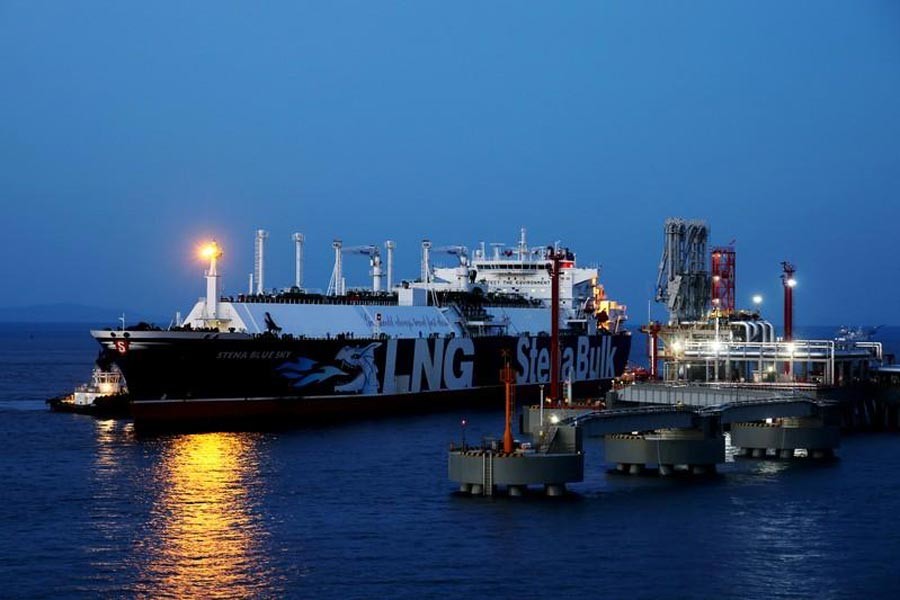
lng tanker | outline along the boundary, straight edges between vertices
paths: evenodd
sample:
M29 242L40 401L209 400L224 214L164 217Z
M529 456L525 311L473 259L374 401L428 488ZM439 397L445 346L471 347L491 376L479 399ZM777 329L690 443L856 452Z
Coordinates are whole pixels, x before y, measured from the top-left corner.
M247 294L223 296L217 262L223 252L214 242L204 247L201 255L210 262L206 275L206 293L183 320L178 318L167 330L146 325L90 332L102 347L99 366L120 371L131 395L131 411L137 423L158 425L261 418L341 418L347 415L429 411L464 405L500 405L504 396L498 374L507 358L515 370L520 394L534 397L551 376L552 269L558 267L559 372L575 397L599 397L623 373L630 349L630 334L625 328L625 307L607 298L596 268L578 268L573 252L554 246L528 247L523 228L518 245L482 244L471 253L463 246L435 247L423 240L420 278L392 284L393 242L387 242L387 285L378 246L345 247L339 240L334 241L335 263L327 293L313 293L302 289L302 235L295 233L297 268L295 286L266 293L263 283L264 230L257 233L255 273ZM350 254L366 255L371 265L372 288L346 289L341 261ZM432 257L441 255L452 264L439 266Z

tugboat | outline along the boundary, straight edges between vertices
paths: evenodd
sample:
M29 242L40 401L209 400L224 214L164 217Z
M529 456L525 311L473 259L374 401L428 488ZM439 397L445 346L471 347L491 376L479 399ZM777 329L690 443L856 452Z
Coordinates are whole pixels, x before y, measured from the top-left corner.
M52 411L86 414L105 417L125 417L130 416L130 397L119 370L115 366L108 370L104 370L96 366L92 373L91 382L78 386L73 393L54 397L46 401Z

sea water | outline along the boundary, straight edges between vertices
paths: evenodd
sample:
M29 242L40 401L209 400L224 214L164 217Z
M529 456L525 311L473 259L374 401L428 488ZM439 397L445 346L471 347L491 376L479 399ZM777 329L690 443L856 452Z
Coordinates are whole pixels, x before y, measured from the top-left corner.
M449 443L461 438L461 420L466 417L468 442L501 432L501 414L496 411L448 413L256 433L219 433L137 436L129 420L99 420L88 416L50 413L42 401L88 379L97 348L84 325L1 325L0 330L0 596L18 598L209 598L282 597L315 598L893 598L900 594L900 434L856 434L844 438L835 462L745 460L721 465L718 476L708 479L631 477L607 473L600 440L586 440L586 481L571 485L567 498L474 498L457 495L447 477L446 454ZM896 352L900 329L884 329L878 334Z

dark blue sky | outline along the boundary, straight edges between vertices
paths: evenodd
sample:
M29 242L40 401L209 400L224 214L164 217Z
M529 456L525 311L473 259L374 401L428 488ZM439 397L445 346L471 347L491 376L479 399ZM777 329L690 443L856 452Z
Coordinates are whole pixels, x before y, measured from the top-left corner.
M773 319L780 322L780 260L798 264L798 323L898 323L900 213L900 2L879 2L456 2L180 3L0 2L0 237L2 306L65 301L166 314L187 309L203 291L202 268L192 253L199 240L214 235L226 248L222 266L228 291L245 290L255 228L270 229L268 285L292 283L292 231L307 234L307 285L325 288L330 273L332 237L352 245L397 240L399 271L410 278L417 273L419 240L426 235L439 244L513 241L524 225L533 244L562 240L576 249L582 262L602 262L608 292L631 305L633 321L643 321L656 276L665 216L708 218L715 243L737 240L739 301L761 292ZM349 261L349 284L366 283L364 261Z

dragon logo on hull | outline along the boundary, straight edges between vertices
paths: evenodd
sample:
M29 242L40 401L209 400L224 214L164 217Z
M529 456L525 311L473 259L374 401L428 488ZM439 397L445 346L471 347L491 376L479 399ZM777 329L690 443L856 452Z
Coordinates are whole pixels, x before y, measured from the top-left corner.
M349 382L335 387L335 392L345 392L365 394L377 394L379 390L378 369L375 363L375 349L379 347L382 343L375 342L363 347L344 347L338 353L335 360L341 361L345 365L359 370L357 376Z
M300 357L284 363L276 369L281 376L291 381L291 386L298 389L335 378L349 376L356 371L356 376L346 383L334 386L334 393L378 394L379 390L378 368L375 362L375 349L381 346L381 342L374 342L364 346L344 346L335 357L334 362L339 364L341 368L336 366L315 361L305 357Z

